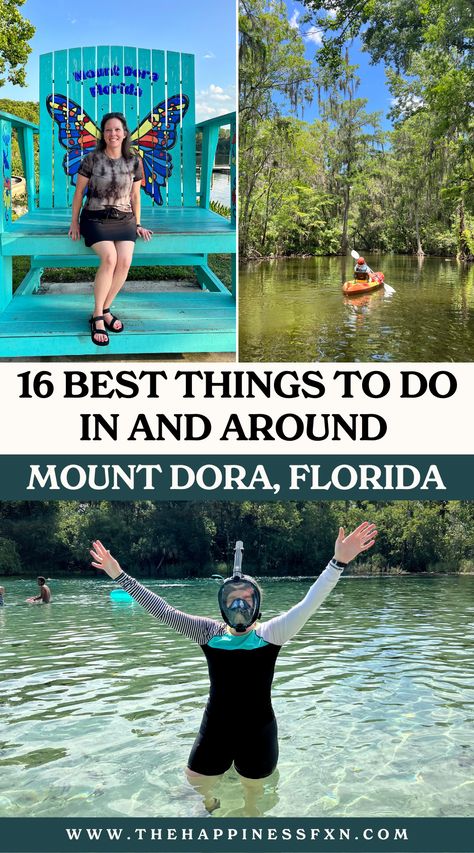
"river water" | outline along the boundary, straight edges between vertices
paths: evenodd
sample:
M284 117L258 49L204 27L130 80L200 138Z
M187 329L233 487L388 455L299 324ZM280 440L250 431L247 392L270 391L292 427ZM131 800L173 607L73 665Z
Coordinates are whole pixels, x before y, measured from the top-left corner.
M213 171L211 182L211 192L210 199L224 205L230 209L231 205L230 190L230 173ZM198 171L196 188L199 193L200 180L199 173Z
M474 360L474 265L461 264L453 260L427 258L420 262L416 258L396 255L376 256L367 255L369 267L385 272L385 279L397 292L390 296L383 289L357 298L345 298L341 290L343 282L353 277L353 262L351 258L291 258L248 263L241 266L239 277L239 295L240 359L246 361L362 361L366 362L407 361L433 362Z
M273 693L280 734L280 770L267 780L257 813L278 816L470 816L474 805L474 576L420 577L344 577L316 615L282 651L278 659ZM6 606L0 610L0 816L205 816L201 797L185 782L182 771L198 728L207 693L207 668L200 648L157 622L137 604L114 604L110 598L111 582L95 579L52 580L53 604L32 606L23 603L36 584L5 578ZM215 580L173 581L149 584L178 608L202 615L217 616ZM269 618L297 602L307 591L309 579L264 579L264 618ZM215 817L245 815L241 783L232 769L219 786L220 807ZM241 685L235 697L229 697L229 726L235 725L239 702L251 701L251 685Z

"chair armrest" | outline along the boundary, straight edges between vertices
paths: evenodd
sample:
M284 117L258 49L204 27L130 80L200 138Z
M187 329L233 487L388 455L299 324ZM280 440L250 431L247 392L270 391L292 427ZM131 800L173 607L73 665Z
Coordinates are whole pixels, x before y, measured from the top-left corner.
M13 128L18 129L23 127L32 129L34 133L39 133L39 126L36 124L28 120L22 119L6 112L0 110L0 120L4 120L9 122Z
M235 123L236 119L236 112L232 112L222 115L202 121L196 124L196 130L203 130L209 127L213 126L217 126L217 128L227 125Z
M230 155L231 178L230 183L230 196L231 218L235 223L235 172L236 160L235 147L236 113L232 112L196 123L196 131L202 132L202 151L200 181L200 206L209 208L212 172L214 165L220 127L230 125L231 144Z
M3 195L0 199L0 231L8 230L12 221L12 189L11 185L12 171L12 134L15 130L25 177L29 211L34 209L36 200L35 170L34 159L34 134L39 134L39 127L34 123L0 110L0 140L1 158L3 173Z

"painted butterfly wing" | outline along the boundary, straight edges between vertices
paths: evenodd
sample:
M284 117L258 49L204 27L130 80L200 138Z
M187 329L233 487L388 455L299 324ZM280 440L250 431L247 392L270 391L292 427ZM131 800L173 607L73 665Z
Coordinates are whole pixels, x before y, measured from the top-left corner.
M77 174L81 161L85 155L94 149L100 136L99 130L93 121L81 108L78 104L63 95L57 93L49 95L46 99L47 109L58 125L59 143L68 150L63 160L63 167L65 171L72 179L72 184L76 183Z
M132 146L136 149L142 159L144 174L143 186L146 193L159 205L163 205L163 198L161 192L172 172L172 157L168 152L176 143L178 137L177 130L179 122L183 119L189 105L189 99L185 94L173 96L157 105L131 135Z

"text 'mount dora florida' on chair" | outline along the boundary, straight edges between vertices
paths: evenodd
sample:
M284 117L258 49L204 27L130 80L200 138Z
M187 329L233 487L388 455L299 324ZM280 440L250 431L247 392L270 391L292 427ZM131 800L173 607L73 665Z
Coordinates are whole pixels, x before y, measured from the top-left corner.
M40 126L0 112L0 140L3 174L0 229L0 357L101 355L91 340L87 320L90 315L90 295L75 294L74 283L65 294L40 294L41 275L45 267L96 267L99 259L90 248L68 237L77 170L81 159L95 147L102 116L109 112L124 112L132 135L132 145L141 156L143 168L141 223L154 232L150 242L137 240L132 266L193 266L200 288L188 293L129 292L118 295L121 314L126 320L126 333L115 337L110 354L200 352L235 352L236 200L235 112L195 124L194 56L168 51L104 46L55 51L40 57ZM210 185L220 127L230 125L230 221L210 210ZM13 222L11 204L11 131L16 131L25 173L28 199L28 212ZM208 266L208 254L230 254L232 258L232 293ZM30 256L31 268L13 295L12 291L12 257ZM196 187L196 131L202 132L202 156L199 191ZM39 133L39 166L35 174L34 135Z

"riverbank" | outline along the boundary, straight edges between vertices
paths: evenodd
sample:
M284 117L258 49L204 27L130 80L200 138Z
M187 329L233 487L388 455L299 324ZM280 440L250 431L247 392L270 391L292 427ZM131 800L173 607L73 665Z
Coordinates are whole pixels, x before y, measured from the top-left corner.
M474 576L474 561L462 561L462 565L456 568L448 567L422 571L408 570L400 566L372 567L362 564L344 569L344 577L357 577L358 579L384 577L399 578L437 578L449 576L463 577ZM9 580L22 581L30 583L37 578L37 571L42 571L47 581L63 580L96 579L107 582L106 577L88 570L72 570L68 572L56 572L52 575L48 575L47 566L36 568L34 572L30 574L21 573L17 575L13 573L0 575L0 585L6 585ZM211 576L222 572L222 566L218 565L210 568L208 574L197 577L178 573L172 573L164 575L145 575L133 569L129 570L132 575L144 583L159 583L180 582L186 584L208 582L217 583L217 579ZM281 582L286 581L305 581L312 582L317 579L317 575L266 575L258 573L255 577L269 581ZM223 572L222 577L226 577L231 573L230 569Z
M319 254L303 253L281 254L271 253L267 255L260 254L256 250L246 256L240 256L240 265L257 261L281 260L288 259L329 258L349 258L349 255L345 255L341 253L323 253ZM391 255L399 257L411 258L416 260L422 262L426 259L434 259L448 261L455 261L461 263L474 263L474 254L467 257L460 257L457 255L451 255L443 253L436 254L428 253L421 255L414 253L380 252L379 250L365 249L361 253L365 258L365 254L373 256Z

